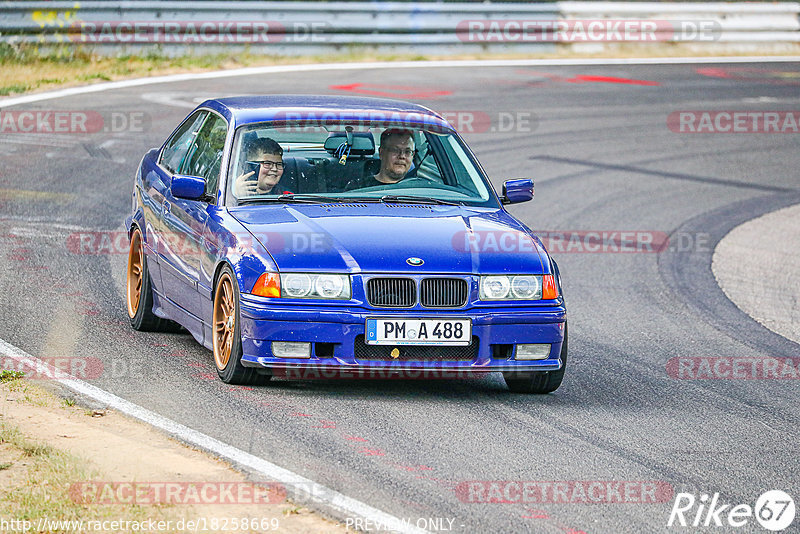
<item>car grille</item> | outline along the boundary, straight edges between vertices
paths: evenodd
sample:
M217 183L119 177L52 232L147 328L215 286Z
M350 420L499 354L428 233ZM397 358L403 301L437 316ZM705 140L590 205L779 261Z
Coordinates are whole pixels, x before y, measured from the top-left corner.
M356 360L399 361L473 361L477 356L479 340L474 335L470 346L450 346L380 345L369 345L365 343L363 334L355 338L354 353ZM399 355L395 359L390 355L394 348L399 349Z
M416 281L410 278L372 278L367 281L367 299L371 306L383 308L404 308L413 307L417 302ZM464 306L468 300L469 286L467 281L457 278L426 278L421 281L420 290L420 301L423 307L434 308L456 308Z
M429 278L422 280L420 291L420 298L422 306L427 307L446 308L461 307L466 303L468 295L468 285L466 281L462 279L450 278Z
M410 278L373 278L367 281L367 297L370 304L376 307L389 307L393 308L404 307L412 307L416 302L416 290L414 280Z

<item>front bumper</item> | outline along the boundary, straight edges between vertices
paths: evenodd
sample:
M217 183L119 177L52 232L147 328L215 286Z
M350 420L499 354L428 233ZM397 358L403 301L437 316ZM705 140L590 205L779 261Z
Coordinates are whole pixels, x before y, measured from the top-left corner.
M256 298L243 294L240 303L240 324L243 347L243 366L262 367L285 371L288 377L294 369L313 369L322 373L311 377L324 377L326 371L337 372L347 370L360 373L372 370L407 372L439 371L446 379L448 371L460 373L506 371L552 371L560 369L562 365L560 357L567 311L563 305L531 307L494 307L490 309L432 310L372 310L356 306L316 307L308 305L266 306ZM478 345L472 359L425 359L424 351L416 350L414 359L402 356L397 359L366 359L356 355L356 343L362 343L367 317L455 317L472 319L473 342ZM312 343L310 358L280 358L272 355L271 341L283 341ZM550 353L545 360L516 360L514 345L530 343L551 343Z

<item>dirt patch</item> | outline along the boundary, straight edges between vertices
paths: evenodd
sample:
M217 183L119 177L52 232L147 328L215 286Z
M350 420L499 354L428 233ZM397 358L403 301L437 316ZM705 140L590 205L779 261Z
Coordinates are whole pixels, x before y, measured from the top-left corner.
M22 379L0 384L0 428L3 432L0 446L0 519L39 519L36 514L51 514L48 519L120 520L141 521L151 519L170 522L171 528L162 531L181 531L179 521L194 521L198 532L264 532L275 531L297 533L346 532L345 528L286 500L280 487L255 485L225 463L205 453L190 448L145 425L112 411L101 412L73 406ZM53 499L50 508L39 502L34 507L28 502L34 491L38 502L43 491ZM220 504L217 495L234 495ZM134 531L126 528L108 528L114 531ZM45 531L59 531L51 526ZM56 517L60 513L68 517Z

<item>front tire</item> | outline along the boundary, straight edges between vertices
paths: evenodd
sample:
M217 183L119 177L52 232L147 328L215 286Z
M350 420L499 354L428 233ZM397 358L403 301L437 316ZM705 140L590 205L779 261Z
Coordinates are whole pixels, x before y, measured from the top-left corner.
M152 310L153 303L152 286L146 257L144 252L142 235L137 227L131 235L127 272L127 293L126 297L128 314L131 325L136 331L170 332L180 331L180 326L175 322L156 316Z
M504 373L504 379L510 391L517 393L542 394L546 394L555 391L561 385L566 369L568 350L568 328L565 322L564 331L564 336L560 356L562 364L561 368L556 371L545 371L522 373L514 372Z
M218 279L214 294L212 322L213 350L215 365L220 379L227 384L242 385L261 385L272 379L270 374L260 374L256 368L244 367L241 362L242 354L242 346L240 330L239 294L238 284L230 268L225 264Z

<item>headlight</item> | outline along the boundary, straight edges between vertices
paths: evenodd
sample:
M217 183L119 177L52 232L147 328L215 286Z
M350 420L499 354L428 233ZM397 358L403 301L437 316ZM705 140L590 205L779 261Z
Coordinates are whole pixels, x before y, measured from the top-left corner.
M287 297L298 298L307 297L312 289L312 283L309 275L302 273L289 273L282 276L281 285Z
M322 275L317 277L314 283L314 289L318 295L324 298L340 298L343 293L345 282L342 276L336 275ZM347 298L349 298L349 287L347 293Z
M512 278L511 285L512 294L514 298L523 299L527 300L540 298L541 294L541 286L539 282L539 277L533 276L517 276Z
M280 273L281 280L282 296L292 298L312 298L348 300L351 296L351 287L349 275L331 274L297 273Z
M495 300L507 298L511 285L509 276L487 276L481 277L480 290L480 298L483 300Z
M551 299L557 298L558 294L552 275L493 275L480 277L480 300L530 300ZM543 293L543 285L545 290Z

